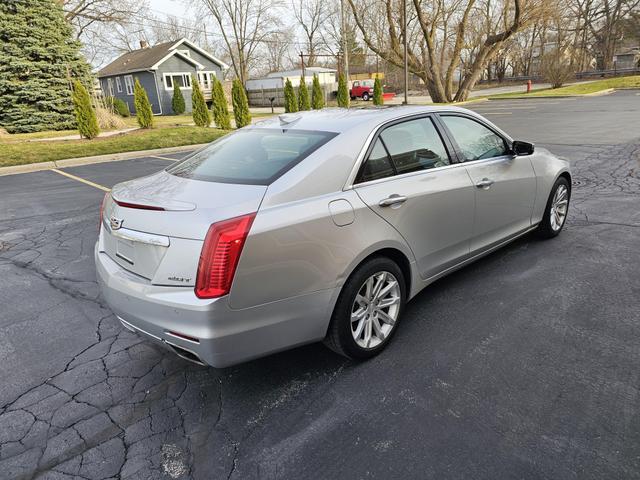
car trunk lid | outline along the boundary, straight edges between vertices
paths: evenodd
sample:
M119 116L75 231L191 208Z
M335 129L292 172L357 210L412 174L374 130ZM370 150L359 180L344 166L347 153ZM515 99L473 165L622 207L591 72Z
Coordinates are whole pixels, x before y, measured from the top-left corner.
M116 185L106 200L104 206L102 246L106 254L123 268L156 284L190 286L194 285L202 243L211 224L234 217L257 211L266 190L266 186L217 183L181 178L163 171L150 176Z

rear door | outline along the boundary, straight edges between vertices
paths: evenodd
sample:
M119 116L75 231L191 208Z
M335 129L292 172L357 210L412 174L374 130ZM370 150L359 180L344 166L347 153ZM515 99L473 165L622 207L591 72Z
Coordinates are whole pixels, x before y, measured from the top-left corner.
M487 125L474 118L460 114L441 114L440 117L457 149L458 157L464 160L464 164L475 187L476 205L471 253L489 248L505 239L525 230L531 226L531 216L536 194L536 177L530 159L526 157L518 157L512 154L506 139Z
M415 255L420 273L423 278L428 278L457 263L468 255L474 215L474 188L464 167L454 163L445 142L438 132L431 117L427 116L396 122L383 129L374 141L357 177L354 189L369 207L398 230L405 239Z

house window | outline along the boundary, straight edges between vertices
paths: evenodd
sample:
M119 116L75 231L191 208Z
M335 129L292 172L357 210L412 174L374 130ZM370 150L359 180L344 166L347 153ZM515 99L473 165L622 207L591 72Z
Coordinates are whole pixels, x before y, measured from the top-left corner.
M116 77L115 79L116 83L116 89L118 93L122 93L122 85L120 77Z
M113 78L108 78L107 81L107 89L109 96L114 96Z
M180 73L174 73L164 74L165 90L172 90L177 83L180 89L191 89L191 73Z
M124 78L126 90L127 95L133 95L134 91L134 86L133 77L130 75L125 75Z
M204 90L209 90L212 88L213 84L213 79L216 75L215 72L211 71L206 71L208 72L199 72L198 75L199 81Z

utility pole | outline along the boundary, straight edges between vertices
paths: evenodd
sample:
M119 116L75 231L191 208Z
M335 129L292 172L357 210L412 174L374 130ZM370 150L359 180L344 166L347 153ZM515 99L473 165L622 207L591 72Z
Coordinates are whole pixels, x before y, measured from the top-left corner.
M348 89L349 81L349 59L347 50L346 21L345 9L344 0L341 0L341 12L342 34L342 43L344 66L344 74Z
M305 69L304 54L301 50L299 55L301 60L301 66L302 76L304 79L305 75Z
M407 15L407 1L403 0L403 38L404 60L404 99L403 104L406 105L408 104L408 84L409 86L408 77L408 54Z

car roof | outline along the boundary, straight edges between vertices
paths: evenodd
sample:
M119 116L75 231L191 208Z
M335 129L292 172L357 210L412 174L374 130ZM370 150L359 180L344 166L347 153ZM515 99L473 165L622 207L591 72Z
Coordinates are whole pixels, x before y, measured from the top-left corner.
M269 128L322 131L342 133L355 128L372 129L383 123L408 116L429 113L447 111L456 111L476 115L474 112L458 107L445 105L441 106L394 106L351 108L326 108L319 110L291 113L278 115L253 124L251 128Z

